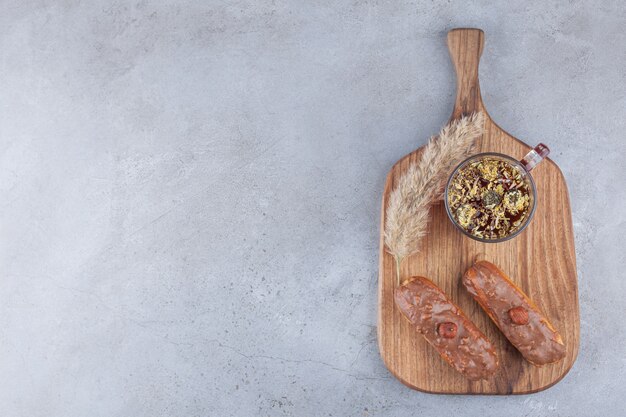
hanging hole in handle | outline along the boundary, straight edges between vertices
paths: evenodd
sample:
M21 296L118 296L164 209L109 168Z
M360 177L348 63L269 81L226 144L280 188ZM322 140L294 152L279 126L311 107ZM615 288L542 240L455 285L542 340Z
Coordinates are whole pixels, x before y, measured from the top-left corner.
M527 171L531 171L535 167L550 153L550 149L543 143L539 143L536 147L529 152L520 162L524 167Z

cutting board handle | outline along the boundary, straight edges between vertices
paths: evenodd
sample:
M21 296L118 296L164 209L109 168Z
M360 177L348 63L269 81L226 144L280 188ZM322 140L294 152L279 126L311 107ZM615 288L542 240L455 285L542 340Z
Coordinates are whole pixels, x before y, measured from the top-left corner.
M484 110L480 90L478 76L479 61L484 47L484 33L481 29L467 28L457 28L448 32L447 39L448 47L451 58L455 68L457 79L457 90L452 119L458 118L465 114L469 114L476 111Z

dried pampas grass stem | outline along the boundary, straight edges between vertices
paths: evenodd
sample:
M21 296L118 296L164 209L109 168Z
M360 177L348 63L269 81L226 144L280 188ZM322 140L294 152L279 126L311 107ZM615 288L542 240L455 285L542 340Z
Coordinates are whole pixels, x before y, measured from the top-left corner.
M419 251L419 242L426 235L429 218L429 210L433 203L441 199L445 184L453 169L471 154L476 139L482 135L483 131L484 116L482 111L453 121L442 129L437 137L432 137L424 149L419 162L411 164L404 174L399 179L389 197L386 213L384 237L388 252L394 256L396 264L397 285L400 280L400 264L408 256Z

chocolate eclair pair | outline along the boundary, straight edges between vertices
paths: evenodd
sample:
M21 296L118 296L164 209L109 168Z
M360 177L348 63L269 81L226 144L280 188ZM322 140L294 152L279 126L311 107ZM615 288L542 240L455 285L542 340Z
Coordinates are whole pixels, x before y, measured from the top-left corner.
M413 277L395 290L394 297L397 305L403 314L450 365L470 380L487 379L498 370L498 358L492 344L487 338L447 296L431 281L424 277ZM564 357L565 351L561 337L530 299L500 270L494 265L484 260L473 265L463 276L464 285L502 332L527 360L538 366L558 361Z

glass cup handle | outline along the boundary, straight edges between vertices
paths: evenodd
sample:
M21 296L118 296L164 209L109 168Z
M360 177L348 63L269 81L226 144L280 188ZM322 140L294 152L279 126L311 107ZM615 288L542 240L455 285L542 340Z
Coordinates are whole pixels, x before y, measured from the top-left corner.
M543 143L539 143L536 147L529 152L520 162L524 167L528 171L530 171L536 166L550 153L550 149Z

